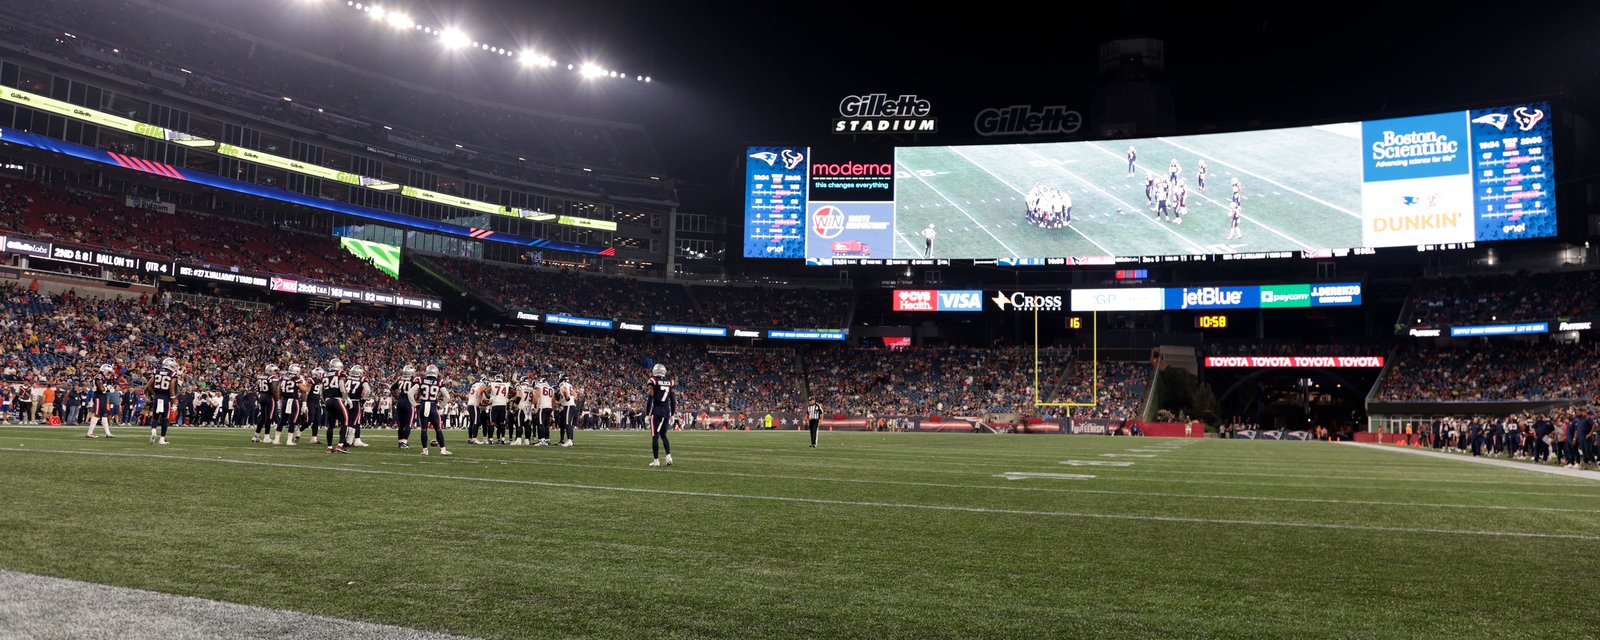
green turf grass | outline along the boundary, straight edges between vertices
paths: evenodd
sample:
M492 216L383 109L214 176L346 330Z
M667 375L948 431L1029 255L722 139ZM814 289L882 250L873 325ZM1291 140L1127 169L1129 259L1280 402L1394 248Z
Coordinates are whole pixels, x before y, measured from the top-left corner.
M175 430L171 447L149 446L139 430L120 428L118 440L84 440L76 429L0 428L0 476L8 488L0 521L0 568L438 631L497 638L1446 638L1593 637L1600 620L1580 604L1600 566L1600 483L1324 443L1201 441L1163 452L1169 440L1080 436L826 433L814 451L801 433L673 433L677 465L648 470L648 439L640 432L581 433L577 448L468 447L458 432L452 460L394 450L390 432L368 432L374 446L343 457L316 448L253 445L245 431ZM1005 472L1090 474L1093 480L1004 479ZM1062 465L1064 460L1134 463L1124 467Z

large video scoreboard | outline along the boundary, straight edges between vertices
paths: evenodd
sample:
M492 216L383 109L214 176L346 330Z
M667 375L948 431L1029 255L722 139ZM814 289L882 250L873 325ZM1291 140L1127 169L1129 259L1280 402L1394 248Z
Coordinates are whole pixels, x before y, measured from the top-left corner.
M1281 257L1333 257L1386 247L1461 248L1480 242L1550 237L1557 234L1551 106L1532 103L1400 118L1281 129L1127 140L991 145L826 149L802 147L751 147L747 154L745 257L804 259L811 265L976 263L1012 266L1170 262Z

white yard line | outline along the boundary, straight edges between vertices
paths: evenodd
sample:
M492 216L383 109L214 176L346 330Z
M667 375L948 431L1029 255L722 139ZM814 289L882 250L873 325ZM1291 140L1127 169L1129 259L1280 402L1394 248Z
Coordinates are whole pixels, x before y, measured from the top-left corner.
M1531 471L1550 474L1564 477L1591 480L1600 480L1600 472L1576 469L1570 469L1546 465L1493 458L1475 457L1457 454L1417 449L1392 445L1383 445L1372 443L1345 442L1346 445L1385 451L1399 452L1428 457L1480 464L1524 471Z
M347 640L461 640L465 637L178 595L0 570L0 638L114 638L118 640L194 640L218 638L276 640L317 640L336 638ZM338 568L322 568L325 573L337 576Z

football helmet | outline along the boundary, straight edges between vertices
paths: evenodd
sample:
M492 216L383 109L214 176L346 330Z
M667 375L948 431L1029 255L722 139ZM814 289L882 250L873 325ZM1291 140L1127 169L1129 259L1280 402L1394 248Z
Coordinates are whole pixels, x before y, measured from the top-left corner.
M652 369L652 375L656 377L663 377L667 375L667 369L664 364L656 363Z
M345 367L341 360L337 358L329 359L328 366L328 370L331 372L336 372L340 371Z
M162 362L162 369L169 371L176 371L178 364L175 358L167 357Z
M354 378L361 378L364 374L364 368L360 365L352 365L349 369L349 375Z
M411 377L416 374L416 370L414 366L410 365L407 365L402 368L401 372L402 376L407 377Z
M439 373L439 368L435 365L430 364L426 368L426 374L430 376L437 376Z
M99 369L100 373L104 374L108 374L113 373L114 369L112 365L108 363L100 365Z
M301 366L295 363L291 363L288 367L288 373L292 375L299 375L301 372Z

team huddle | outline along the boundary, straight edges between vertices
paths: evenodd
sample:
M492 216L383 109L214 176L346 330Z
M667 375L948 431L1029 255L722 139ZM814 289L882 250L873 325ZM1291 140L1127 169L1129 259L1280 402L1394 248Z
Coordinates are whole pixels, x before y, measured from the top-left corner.
M1058 188L1036 184L1026 195L1026 218L1029 223L1047 229L1061 228L1071 223L1072 201L1070 195Z
M1169 163L1165 177L1160 177L1153 171L1145 171L1144 188L1148 206L1155 212L1157 221L1170 221L1176 224L1182 224L1185 216L1189 213L1189 198L1192 194L1187 179L1182 174L1182 169L1177 159L1173 158ZM1242 239L1240 223L1242 216L1241 209L1243 197L1242 186L1236 176L1230 179L1231 193L1228 219L1230 228L1227 240ZM1204 159L1200 159L1195 170L1195 190L1204 194L1209 176L1209 169ZM1127 172L1130 177L1136 175L1137 150L1130 146L1127 152Z
M390 396L399 449L410 449L411 431L421 428L421 455L438 446L440 456L451 456L444 439L446 408L452 401L450 388L436 365L428 365L421 373L409 364L384 388L381 380L369 379L361 365L345 366L339 358L306 372L296 363L283 368L268 363L254 378L255 427L250 441L294 446L309 429L313 444L318 444L320 430L325 432L327 453L349 453L351 448L369 446L361 440L362 406L377 392ZM579 391L563 372L552 386L545 378L480 377L465 394L469 444L574 447ZM665 465L673 464L667 433L677 409L675 387L663 364L655 364L646 384L646 412L652 433L653 466L661 466L660 450L665 449ZM164 445L180 381L178 361L169 357L149 376L145 388L151 443ZM107 399L117 380L112 364L101 365L90 395L90 438L98 422L109 438L112 413ZM556 445L549 442L552 426L559 433Z

